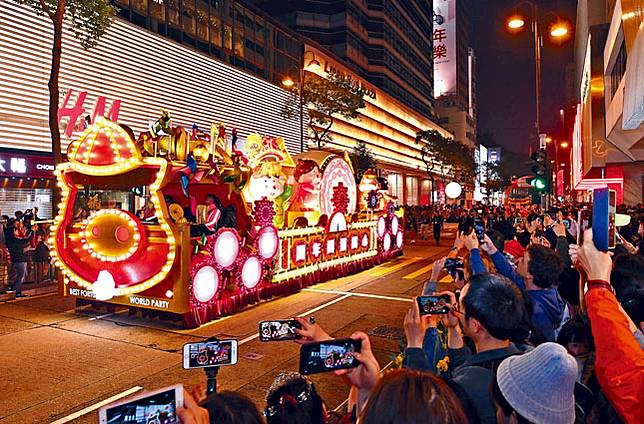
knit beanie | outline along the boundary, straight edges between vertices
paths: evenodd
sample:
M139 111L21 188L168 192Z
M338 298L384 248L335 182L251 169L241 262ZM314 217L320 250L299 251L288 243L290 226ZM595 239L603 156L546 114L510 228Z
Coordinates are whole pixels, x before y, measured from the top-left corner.
M572 424L575 420L575 409L574 388L577 375L577 364L574 358L568 354L564 347L555 343L543 343L533 350L522 355L509 357L502 362L497 371L497 380L501 393L516 412L523 417L536 424Z

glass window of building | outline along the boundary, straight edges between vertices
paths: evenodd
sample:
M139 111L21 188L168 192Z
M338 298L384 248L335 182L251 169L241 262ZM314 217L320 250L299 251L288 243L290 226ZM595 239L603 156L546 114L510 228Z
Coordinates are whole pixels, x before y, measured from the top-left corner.
M195 0L183 0L182 21L182 26L184 33L184 41L189 44L193 44L192 40L196 35L196 11Z
M221 48L222 46L222 27L220 17L213 12L216 12L211 10L210 21L210 42L215 46Z
M397 202L398 204L402 203L403 199L402 200L403 192L403 183L401 175L396 173L390 173L387 177L388 184L389 188L389 194L392 196L397 198Z
M420 193L419 204L423 205L427 205L429 204L430 194L430 181L427 179L423 179L421 185L420 189Z
M229 25L225 25L224 28L224 48L230 50L232 50L233 39L232 32L232 27Z
M406 195L406 200L405 204L410 205L418 205L418 178L414 177L406 176L406 187L407 191Z
M209 17L208 8L208 4L203 0L196 0L196 32L198 40L207 42L209 40L208 29L209 25L208 24Z
M150 8L150 15L153 20L158 20L156 21L164 22L165 20L165 6L164 2L151 1L149 4Z

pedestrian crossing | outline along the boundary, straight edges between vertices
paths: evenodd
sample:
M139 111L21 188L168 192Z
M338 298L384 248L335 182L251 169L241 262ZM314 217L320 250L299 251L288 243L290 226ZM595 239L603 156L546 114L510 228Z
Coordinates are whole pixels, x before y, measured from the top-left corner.
M422 257L413 257L386 267L382 265L370 272L370 275L376 277L380 277L394 272L422 260ZM417 270L407 274L402 277L403 280L415 280L420 277L427 278L430 276L434 263L433 262L428 265L424 266ZM451 276L447 275L438 282L452 282L453 280Z
M380 267L371 272L370 275L377 277L383 276L414 263L423 259L422 257L415 257L399 262L391 266L385 267Z

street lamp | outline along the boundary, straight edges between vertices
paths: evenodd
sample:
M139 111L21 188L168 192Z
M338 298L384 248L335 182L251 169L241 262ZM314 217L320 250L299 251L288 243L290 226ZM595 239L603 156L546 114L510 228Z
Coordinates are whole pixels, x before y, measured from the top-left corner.
M296 83L290 75L291 71L298 74L298 85L299 109L300 115L301 137L301 151L304 152L304 119L303 114L304 110L303 97L304 71L315 72L319 71L321 68L320 62L316 59L315 54L311 51L304 51L302 55L302 61L296 70L294 65L284 76L281 82L284 87L291 90ZM312 57L305 66L304 64L307 54L310 54Z
M562 148L567 148L569 146L568 142L564 141L560 144L561 149Z
M536 116L535 125L537 140L539 139L541 119L540 107L541 105L541 48L543 41L541 34L541 29L540 16L537 4L531 1L527 0L518 4L517 8L523 5L528 5L530 9L531 30L534 35L535 74L535 86ZM549 33L553 39L563 39L568 33L569 25L555 15L555 22L550 26ZM518 13L514 13L506 22L508 29L512 32L517 32L521 30L525 27L526 19L524 16Z

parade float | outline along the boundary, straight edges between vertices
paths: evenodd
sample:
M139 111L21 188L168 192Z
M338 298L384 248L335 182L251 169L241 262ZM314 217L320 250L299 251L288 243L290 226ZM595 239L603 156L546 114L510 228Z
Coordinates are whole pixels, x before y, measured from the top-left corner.
M402 253L403 241L402 211L397 211L371 171L357 184L348 157L322 151L308 151L291 158L279 136L252 134L240 141L234 128L228 135L224 123L213 124L208 132L174 126L169 114L164 112L162 117L150 125L150 130L136 137L129 128L100 117L69 146L66 161L55 169L61 196L51 236L52 255L59 272L62 293L84 303L123 305L151 316L180 319L185 327L194 327L272 296L287 294L316 283L361 271Z

